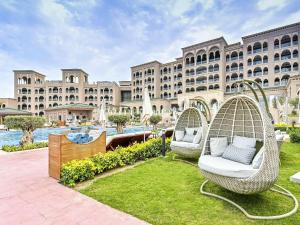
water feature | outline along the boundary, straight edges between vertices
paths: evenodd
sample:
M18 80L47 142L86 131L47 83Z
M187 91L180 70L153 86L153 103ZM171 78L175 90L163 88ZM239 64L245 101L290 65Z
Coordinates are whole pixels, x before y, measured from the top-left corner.
M19 131L4 131L0 132L0 150L3 145L18 145L21 139L22 135L22 131L17 130ZM70 130L70 128L42 128L34 131L34 142L48 141L48 135L51 133L58 134L63 132L64 131ZM143 127L130 127L128 128L124 128L124 133L132 133L139 132L143 131ZM106 128L107 136L112 136L116 134L117 134L117 132L115 128Z

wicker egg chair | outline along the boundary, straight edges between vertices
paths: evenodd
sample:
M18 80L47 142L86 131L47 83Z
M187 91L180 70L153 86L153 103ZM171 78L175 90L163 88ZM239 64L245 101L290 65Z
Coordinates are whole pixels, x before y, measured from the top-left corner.
M198 164L202 173L207 179L202 185L200 189L201 193L207 195L212 196L227 201L242 211L248 218L255 219L277 219L289 216L296 212L298 207L298 201L289 191L275 184L279 173L279 152L275 137L274 129L269 116L265 109L260 107L259 103L248 96L244 95L239 95L230 98L224 102L212 120L209 127L200 159ZM210 137L224 137L226 136L229 143L232 143L234 136L240 136L254 138L263 142L260 151L262 151L262 160L259 167L248 177L238 177L221 175L217 173L209 172L199 162L207 156L210 156ZM282 215L268 216L257 216L247 213L247 211L236 203L224 197L203 190L208 180L233 192L241 194L253 194L265 191L269 189L291 197L294 200L295 206L290 212ZM282 190L277 190L271 187L274 185Z
M177 120L176 123L173 134L171 144L171 150L180 156L187 158L193 158L198 159L201 153L201 152L204 142L205 137L208 127L207 121L205 117L202 112L198 109L194 107L190 107L190 108L185 109L181 114ZM175 135L176 131L185 131L186 128L199 128L202 127L202 136L199 142L200 143L191 143L181 142L177 141Z

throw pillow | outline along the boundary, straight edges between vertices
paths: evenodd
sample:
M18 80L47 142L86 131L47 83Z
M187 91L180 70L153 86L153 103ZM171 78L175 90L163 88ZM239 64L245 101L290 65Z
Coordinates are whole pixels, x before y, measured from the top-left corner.
M245 149L251 148L255 148L256 143L256 139L255 138L251 138L239 136L234 136L233 141L233 145L239 148L247 148Z
M185 128L186 134L190 135L194 135L194 131L198 129L199 128L192 127L194 128Z
M227 137L213 137L211 138L210 139L210 148L211 156L217 157L222 155L223 154L225 150L228 145L228 142Z
M202 127L200 127L197 132L193 140L194 145L195 144L198 144L200 141L201 140L203 131L202 132Z
M236 147L235 145L231 144L226 148L226 149L223 154L222 157L226 159L244 164L248 165L252 162L256 149L254 148L244 148Z
M184 136L184 131L177 130L176 132L175 130L175 140L178 141L182 141Z

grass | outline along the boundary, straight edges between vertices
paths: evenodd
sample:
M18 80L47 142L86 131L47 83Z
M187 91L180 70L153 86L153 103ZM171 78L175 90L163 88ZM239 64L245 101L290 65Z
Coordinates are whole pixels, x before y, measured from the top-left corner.
M229 225L242 224L300 224L300 212L288 218L280 220L264 221L256 221L247 219L242 213L227 203L213 198L201 195L199 191L200 186L204 180L197 167L177 161L173 161L170 156L149 161L136 167L117 174L94 181L91 185L81 190L82 193L122 211L126 212L150 223L165 225L187 224L191 225L196 224L231 224ZM292 200L270 191L249 196L235 194L210 183L205 190L207 190L224 195L246 207L250 213L262 215L270 215L287 212L292 208ZM300 185L289 182L289 177L300 170L300 144L285 143L282 145L281 158L281 172L277 184L281 185L295 194L298 199L300 199Z

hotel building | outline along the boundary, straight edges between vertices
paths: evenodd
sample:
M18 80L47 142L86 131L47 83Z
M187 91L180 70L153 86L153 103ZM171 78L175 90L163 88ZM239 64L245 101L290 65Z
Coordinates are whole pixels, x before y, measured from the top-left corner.
M147 88L153 105L153 110L159 113L169 112L173 107L182 108L186 105L197 105L197 99L203 99L212 109L217 107L228 97L243 89L243 84L237 85L233 82L244 79L256 81L262 86L270 100L275 96L284 96L292 98L296 97L300 89L299 62L299 41L300 23L297 23L242 37L242 42L230 44L222 37L182 48L182 55L171 62L165 63L153 61L131 67L131 81L110 82L106 81L99 81L95 83L88 83L88 74L80 69L62 69L62 80L48 81L43 74L30 70L14 70L15 82L14 90L18 109L30 111L35 115L45 115L45 111L53 109L61 105L72 104L86 104L98 107L104 99L108 106L108 111L141 111L144 89ZM245 93L251 95L250 91L245 89ZM276 118L279 115L272 115Z

